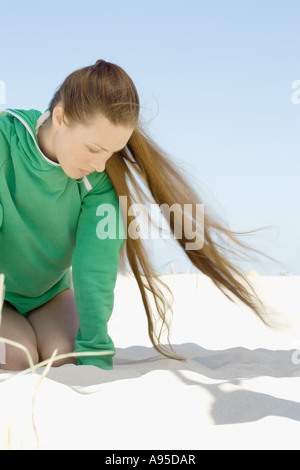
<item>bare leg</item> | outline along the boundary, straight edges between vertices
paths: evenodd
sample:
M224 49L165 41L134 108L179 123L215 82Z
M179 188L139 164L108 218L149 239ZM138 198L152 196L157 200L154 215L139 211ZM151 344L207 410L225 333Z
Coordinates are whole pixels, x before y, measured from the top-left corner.
M6 339L9 339L19 343L26 347L32 358L34 364L38 364L39 358L37 348L37 339L34 331L27 318L21 315L12 305L5 301L3 306L2 315L2 320L0 328L0 336ZM20 349L10 345L5 345L6 357L6 364L0 364L0 370L18 371L27 369L29 367L29 363L26 354Z
M79 328L79 321L77 313L73 287L72 288L62 292L45 304L31 311L28 316L28 321L32 327L36 335L37 341L37 348L39 353L40 361L42 361L50 358L56 348L59 354L74 353L74 344ZM53 366L56 367L70 363L76 364L75 358L71 358L54 362Z

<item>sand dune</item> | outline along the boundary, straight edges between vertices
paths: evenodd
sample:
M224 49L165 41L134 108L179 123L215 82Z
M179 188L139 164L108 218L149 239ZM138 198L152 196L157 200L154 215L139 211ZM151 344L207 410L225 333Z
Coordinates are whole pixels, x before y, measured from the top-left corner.
M172 341L177 352L186 357L185 361L175 361L159 355L152 347L147 335L146 319L134 280L120 275L118 279L114 312L110 324L110 333L117 347L114 371L103 371L91 366L78 367L71 365L51 369L35 392L44 369L39 369L36 373L23 376L13 373L0 374L0 446L33 450L38 444L40 449L161 449L299 449L300 411L300 277L271 277L257 276L250 279L272 311L278 312L270 318L278 324L276 329L267 328L246 307L234 304L218 291L210 280L200 275L175 275L163 276L175 295ZM34 431L32 416L33 408L37 437ZM32 408L32 396L36 399Z

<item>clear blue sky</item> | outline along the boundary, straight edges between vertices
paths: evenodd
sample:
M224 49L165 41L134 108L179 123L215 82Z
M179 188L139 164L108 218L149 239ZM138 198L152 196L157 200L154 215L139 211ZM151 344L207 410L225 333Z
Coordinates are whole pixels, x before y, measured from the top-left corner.
M300 2L296 0L205 0L87 0L83 1L71 0L0 0L0 23L1 37L0 60L0 79L6 83L6 103L0 107L45 109L56 88L69 73L100 58L120 64L135 81L142 100L144 118L152 135L163 148L183 163L199 182L199 193L203 195L204 201L234 230L248 230L264 226L273 226L270 230L247 239L253 245L279 260L280 265L265 261L243 265L245 270L253 268L264 274L278 274L282 269L300 275L300 183L300 105L292 104L292 83L300 78ZM169 243L166 247L157 249L158 263L167 263L174 258L176 270L189 269L184 256Z

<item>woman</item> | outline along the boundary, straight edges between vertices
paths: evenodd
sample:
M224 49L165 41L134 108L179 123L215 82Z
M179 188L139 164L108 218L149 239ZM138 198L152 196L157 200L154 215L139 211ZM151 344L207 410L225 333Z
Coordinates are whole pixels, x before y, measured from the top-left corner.
M42 114L38 111L6 110L0 117L0 272L4 273L6 288L0 336L17 342L25 346L31 354L34 363L48 359L56 348L59 354L75 352L75 358L56 361L56 367L69 362L95 365L106 370L113 367L114 344L108 333L107 324L113 309L114 291L120 258L123 263L126 257L139 286L148 321L150 339L157 350L166 356L178 358L175 353L160 344L162 327L168 326L166 314L170 306L165 299L162 283L152 269L140 237L128 236L128 228L134 217L121 212L120 197L127 197L127 208L135 202L152 200L157 204L170 206L201 203L182 174L144 132L139 121L140 104L138 94L132 80L119 66L100 60L94 66L86 67L71 74L56 92L46 113ZM233 294L263 319L261 311L262 305L248 282L228 259L226 246L228 239L238 247L243 246L234 234L205 215L203 232L204 243L197 249L187 249L191 237L185 229L186 219L183 212L180 217L184 231L178 241L194 265L211 279L226 295ZM21 370L28 367L28 360L23 351L7 344L5 365L0 366L4 370ZM106 236L97 229L105 219L105 210L108 206L113 209L116 236ZM190 217L196 230L199 225L198 215L193 210ZM156 311L152 312L147 291L153 295ZM169 219L170 229L174 234L176 220L174 215ZM159 332L154 327L156 313L162 322ZM72 266L73 286L70 279L70 266ZM151 196L147 198L144 185ZM79 356L86 351L89 356Z

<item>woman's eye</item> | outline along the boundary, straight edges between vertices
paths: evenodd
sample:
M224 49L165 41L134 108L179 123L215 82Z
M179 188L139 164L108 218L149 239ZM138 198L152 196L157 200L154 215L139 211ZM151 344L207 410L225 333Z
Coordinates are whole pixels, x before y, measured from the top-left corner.
M90 153L91 153L95 154L99 152L98 150L94 150L90 148L89 149Z

